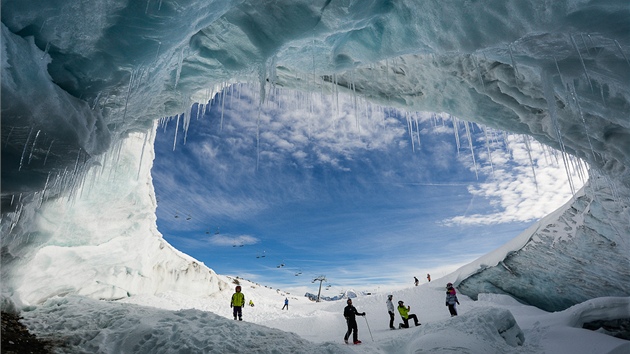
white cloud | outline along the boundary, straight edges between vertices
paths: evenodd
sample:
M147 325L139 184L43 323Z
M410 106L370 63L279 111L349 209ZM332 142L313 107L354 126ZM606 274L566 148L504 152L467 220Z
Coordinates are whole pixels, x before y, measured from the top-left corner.
M569 200L572 195L567 173L576 187L580 188L584 182L580 180L578 172L574 170L566 171L562 164L557 163L557 156L552 156L560 153L533 141L525 142L524 137L511 134L507 136L509 151L498 144L491 144L490 155L485 151L478 156L477 168L490 177L489 181L469 186L469 191L473 196L489 199L491 204L498 210L485 214L463 215L444 220L445 224L479 225L518 222L525 222L541 218L557 209ZM492 169L489 167L492 160Z
M251 245L259 243L260 241L259 239L249 235L237 235L239 236L218 234L211 236L208 240L210 244L217 246L230 246Z

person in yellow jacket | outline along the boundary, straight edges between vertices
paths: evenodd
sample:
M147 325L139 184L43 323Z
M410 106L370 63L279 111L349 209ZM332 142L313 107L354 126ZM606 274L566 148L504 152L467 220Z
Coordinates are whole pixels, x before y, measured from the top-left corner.
M410 306L405 307L403 301L398 301L398 310L403 320L404 324L402 323L399 324L399 329L402 328L409 328L409 319L413 319L415 323L415 327L421 325L418 320L417 316L414 314L409 314L410 308Z
M241 286L239 285L240 286L236 286L235 291L236 291L232 296L231 300L230 307L233 308L233 312L234 320L238 319L238 320L242 321L242 309L245 304L245 299L244 295L241 291Z

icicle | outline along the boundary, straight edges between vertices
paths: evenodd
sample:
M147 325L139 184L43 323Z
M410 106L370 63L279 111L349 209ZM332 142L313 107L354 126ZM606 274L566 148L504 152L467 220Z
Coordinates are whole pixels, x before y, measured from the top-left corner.
M41 57L42 61L45 58L49 51L50 47L50 41L48 41L45 47L45 49Z
M178 63L175 80L174 89L177 89L178 82L180 78L182 68L183 64L184 54L184 48L182 48L179 54Z
M34 150L36 145L37 140L41 131L42 130L38 130L32 144L31 150L29 156L29 158L27 164L30 164L32 159Z
M232 107L232 105L234 94L234 87L235 85L233 84L231 84L229 85L230 89L230 99L229 106Z
M47 190L48 185L51 173L50 171L49 171L44 187L41 194L41 197L38 208L42 208L41 207L44 201L44 197Z
M161 46L161 41L158 41L158 46L156 51L156 55L153 62L157 62L160 52Z
M588 55L592 57L591 52L590 54L589 46L588 46L584 37L584 35L582 32L580 35L583 43L587 51Z
M418 146L420 147L421 144L419 131L420 131L419 125L419 121L417 115L413 117L414 118L416 126L416 131Z
M353 95L353 101L355 117L357 130L358 130L358 134L362 133L360 132L359 115L357 111L357 103L356 86L354 76L354 70L352 70L351 73L351 84Z
M177 138L179 123L180 119L180 115L177 115L176 127L175 130L173 146L173 151L175 151Z
M575 89L574 85L571 83L569 86L572 97L577 106L579 115L580 115L581 119L585 132L586 137L590 147L594 163L596 161L596 157L595 153L586 123L584 115L580 105L576 90Z
M407 123L410 139L411 141L412 151L415 152L415 148L413 136L413 126L409 117L408 112L405 112L405 116Z
M481 70L474 56L471 56L471 58L476 68L476 70L478 74L479 79L482 85L484 92L486 91L485 83L484 83L482 75Z
M187 135L190 123L191 117L192 117L191 114L187 115L186 116L184 112L183 114L183 121L184 139L184 145L186 145L187 139Z
M623 51L622 47L621 46L616 39L615 41L614 39L614 44L615 42L616 46L625 60L628 65L629 66L630 66L630 62L627 57Z
M257 124L256 133L256 171L258 171L260 159L260 119L262 102L259 102L259 106L256 124Z
M589 84L592 92L594 93L594 89L586 68L585 63L577 45L574 39L573 35L570 35L571 41L580 59L584 73Z
M512 65L515 71L516 77L520 76L517 68L515 60L513 55L512 46L510 43L508 46L510 58L511 58Z
M222 95L221 102L221 111L220 126L220 130L221 132L223 128L224 114L225 96L226 95L225 88L223 88L221 94Z
M139 160L139 164L137 176L136 180L139 180L141 170L142 166L143 158L146 145L149 135L150 134L145 133L144 141L143 144ZM152 138L153 133L153 129L151 129L150 133Z
M10 131L9 132L5 141L5 143L4 147L6 148L7 146L13 131L14 127L11 127Z
M486 127L482 127L482 129L484 133L486 146L489 160L492 174L493 178L495 176L494 172L492 156L490 146L490 142L488 136L487 129Z
M124 108L124 112L123 116L122 121L125 122L127 111L128 104L132 87L132 84L134 76L134 71L132 70L130 74L129 85Z
M471 152L476 177L478 180L478 171L473 147L472 136L469 125L469 122L465 121L464 120L464 125Z
M94 110L95 109L98 102L102 93L103 92L99 92L94 100L92 105L91 110Z
M460 147L461 149L460 142L459 132L458 130L459 128L457 118L453 117L450 114L449 116L451 119L453 124L453 128L455 137L457 150L457 154L459 155Z
M532 170L534 181L536 188L537 192L539 191L538 187L537 178L535 170L535 165L532 157L531 150L531 146L529 142L529 138L527 135L523 135L523 137L525 144L530 163L531 168Z
M26 141L24 145L23 151L21 157L18 171L20 171L23 165L24 156L25 156L28 145L33 130L32 126Z
M571 191L572 195L575 195L575 190L568 164L566 150L564 145L560 128L557 117L556 106L556 102L552 82L552 75L547 75L544 71L541 75L543 86L544 95L547 102L549 115L551 119L553 127L555 131L557 140L561 150L563 163ZM560 80L563 81L560 73L558 64L556 59L556 67L560 76Z

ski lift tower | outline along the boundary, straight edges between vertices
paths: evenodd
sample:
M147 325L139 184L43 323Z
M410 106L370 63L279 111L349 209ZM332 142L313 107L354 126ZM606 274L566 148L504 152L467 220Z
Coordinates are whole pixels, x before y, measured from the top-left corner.
M315 302L320 302L320 298L321 292L322 282L325 281L326 281L326 279L324 275L320 275L322 276L319 276L314 279L313 279L312 283L314 283L317 281L319 281L320 282L318 295L317 297L317 301Z

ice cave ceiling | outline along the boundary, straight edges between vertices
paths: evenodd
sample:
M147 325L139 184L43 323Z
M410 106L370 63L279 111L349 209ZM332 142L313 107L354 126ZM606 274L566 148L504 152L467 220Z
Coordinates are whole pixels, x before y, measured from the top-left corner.
M53 179L64 179L63 185L72 186L80 169L130 132L147 131L158 118L187 112L193 102L208 99L208 93L229 82L260 82L261 97L275 86L313 92L357 94L375 103L416 111L447 112L461 118L504 130L530 135L543 143L584 159L614 186L616 198L627 206L630 193L630 11L627 0L591 1L441 1L389 0L353 1L313 0L245 1L221 0L74 1L60 0L37 2L2 0L2 213L14 211L18 194L21 200L44 188Z

